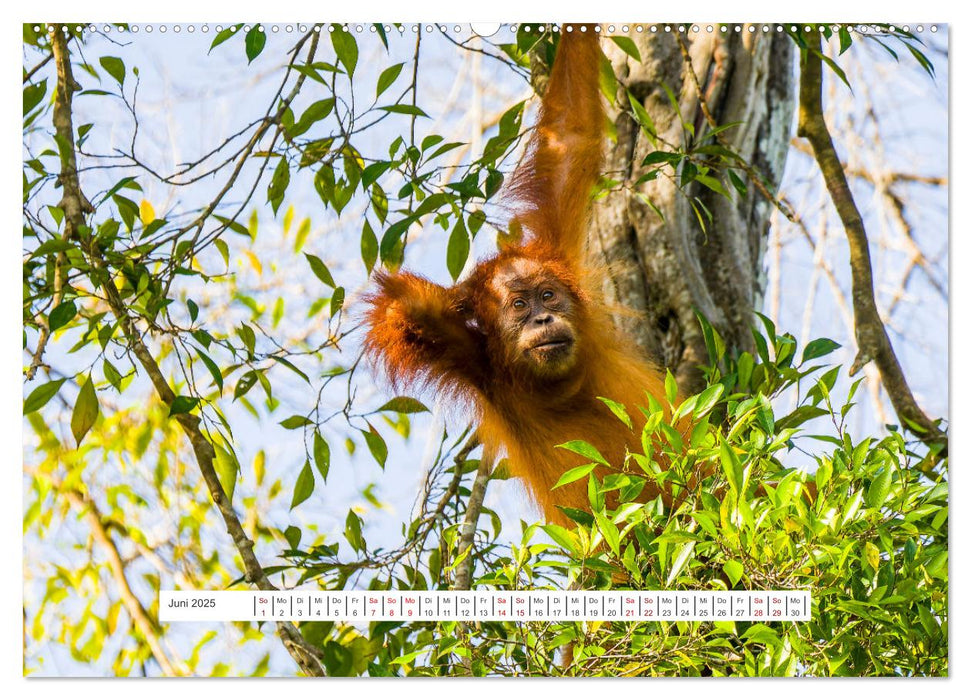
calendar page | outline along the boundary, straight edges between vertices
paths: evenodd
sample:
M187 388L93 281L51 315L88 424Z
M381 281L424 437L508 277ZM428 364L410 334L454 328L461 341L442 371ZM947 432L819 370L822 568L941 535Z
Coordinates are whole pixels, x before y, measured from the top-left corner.
M937 677L949 675L949 26L945 23L651 22L647 8L620 21L461 23L273 21L250 12L219 22L28 22L23 25L22 232L23 675L27 677Z

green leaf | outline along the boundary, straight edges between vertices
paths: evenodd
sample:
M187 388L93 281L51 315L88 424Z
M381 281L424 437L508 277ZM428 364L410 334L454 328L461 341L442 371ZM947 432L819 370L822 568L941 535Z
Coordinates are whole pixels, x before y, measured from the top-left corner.
M650 115L642 105L628 89L628 100L631 106L634 117L637 122L648 137L654 147L657 148L656 137L656 127ZM645 158L642 164L646 165L663 162L672 162L671 159L672 154L658 151L654 151Z
M744 572L744 568L741 562L734 560L729 560L722 567L724 572L728 576L732 586L736 586Z
M316 277L326 285L332 288L337 286L333 277L325 263L313 254L305 253L304 255Z
M291 137L295 137L303 134L316 122L326 118L332 111L334 104L334 98L327 98L327 99L316 101L307 108L293 127L287 130Z
M428 117L428 115L420 108L414 105L404 104L395 104L393 105L379 107L381 110L392 113L411 115L419 117Z
M242 340L250 355L253 355L255 351L255 333L252 328L244 323L240 325L237 332L241 340Z
M810 341L805 348L802 357L802 364L809 360L815 359L826 355L841 347L840 344L827 338L820 338Z
M313 442L313 454L315 465L323 480L326 481L329 472L330 462L330 449L328 444L319 431L315 431Z
M212 442L215 453L215 457L213 461L213 467L216 472L220 485L231 503L234 492L239 470L239 465L232 452L224 447L218 440Z
M121 387L122 377L120 373L111 362L106 359L103 362L103 370L106 378L113 387L120 393L123 389Z
M69 300L60 304L51 311L48 320L50 331L52 332L64 326L74 319L77 314L77 308L74 300Z
M609 464L596 447L587 442L580 440L574 440L556 446L556 447L568 450L602 465L609 466Z
M596 463L590 463L585 465L571 469L562 474L560 478L552 488L555 489L578 480L584 478L594 470L596 466Z
M358 61L358 47L354 36L340 27L335 27L335 31L331 33L332 44L338 59L344 66L347 72L349 78L352 78Z
M697 402L694 409L694 416L701 417L705 415L716 405L724 390L723 384L715 384L705 389L702 393L698 395Z
M365 219L361 237L361 257L366 267L368 274L371 273L378 257L378 241L376 235L369 222Z
M313 473L309 461L306 461L295 483L290 508L291 510L301 503L307 500L313 492L315 484Z
M424 404L416 399L405 396L399 396L390 400L380 407L377 411L392 411L400 413L411 414L425 412L429 410Z
M343 307L345 296L345 289L342 287L337 287L334 292L330 304L330 311L331 317L334 317Z
M670 587L684 568L686 564L690 561L696 542L695 540L691 540L682 545L672 564L671 570L666 580L666 585Z
M884 468L882 472L874 479L866 490L865 501L868 507L875 508L881 507L885 503L891 485L892 475L888 468Z
M23 414L26 415L38 410L47 404L57 393L59 389L67 379L63 378L37 386L28 396L23 405Z
M668 403L672 405L676 402L678 390L676 379L669 369L667 370L665 380L665 395Z
M540 526L550 537L554 541L575 557L580 555L581 551L578 545L577 537L566 528L553 524L549 524Z
M734 493L739 494L743 487L744 475L742 466L732 447L727 443L723 437L719 436L719 455L722 468L730 487Z
M209 51L227 40L237 32L243 25L241 24L236 24L221 31L217 34L210 46Z
M99 59L101 65L119 84L123 84L126 76L126 70L124 62L120 58L109 56L104 56Z
M200 399L196 397L177 396L170 405L169 416L188 413L200 403Z
M223 378L221 372L216 364L208 355L198 348L195 348L197 354L200 359L207 368L212 376L214 384L218 387L221 395L223 387Z
M620 403L605 397L598 396L597 398L606 405L613 414L630 429L633 430L633 426L632 421L624 405Z
M378 78L375 98L379 97L382 93L390 87L398 77L402 71L403 63L399 63L391 66L384 70Z
M47 88L47 80L45 79L34 85L25 86L23 89L23 116L25 116L41 102L46 94Z
M625 36L610 36L610 39L623 51L638 62L642 61L639 51L633 40Z
M841 55L848 50L852 43L852 35L845 26L841 26L838 31L839 43L839 55Z
M307 417L300 415L292 415L279 423L283 428L290 430L298 429L314 423Z
M257 381L257 375L256 371L248 371L238 381L234 390L234 400L238 399L245 395L255 384Z
M298 549L302 536L302 532L300 528L292 525L287 527L284 532L284 536L288 544L291 549Z
M346 517L344 535L348 542L355 551L360 553L364 548L364 541L362 535L362 525L360 517L350 509Z
M470 250L470 240L463 221L460 217L452 231L448 242L447 253L447 267L453 280L457 280L467 262Z
M247 32L245 39L245 49L249 64L263 51L267 40L266 34L258 24Z
M387 446L381 435L368 423L369 430L360 430L363 436L371 454L381 467L384 470L388 454Z
M595 512L593 515L597 524L598 528L608 545L615 555L619 556L619 531L614 523L600 513Z
M79 447L84 437L94 424L100 412L97 396L91 379L89 375L80 390L71 418L71 429Z
M272 177L267 192L267 200L271 205L275 215L281 205L288 186L290 181L290 174L289 165L286 158L281 157Z
M833 470L832 462L828 459L823 461L818 467L815 473L815 482L817 487L817 491L821 492L832 476Z

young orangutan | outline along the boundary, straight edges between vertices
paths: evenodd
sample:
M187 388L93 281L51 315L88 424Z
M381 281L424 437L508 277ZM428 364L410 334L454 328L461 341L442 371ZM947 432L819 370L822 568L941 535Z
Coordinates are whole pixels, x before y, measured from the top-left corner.
M664 376L614 324L601 298L602 272L587 264L584 249L592 190L599 176L605 115L599 89L600 46L593 26L565 26L534 133L506 191L524 233L522 241L479 263L466 281L447 288L410 273L378 273L367 317L366 352L385 368L393 384L428 384L452 399L473 407L479 420L479 438L493 454L505 450L513 474L522 478L548 521L565 525L571 522L557 506L584 510L590 508L585 478L552 491L563 473L590 460L555 446L575 439L592 443L617 471L623 467L627 448L638 452L644 417L637 407L647 405L646 391L664 402ZM607 397L624 404L634 423L634 431L628 430L598 397ZM658 487L650 482L638 498L649 499L658 495ZM595 473L602 479L611 470L600 466Z

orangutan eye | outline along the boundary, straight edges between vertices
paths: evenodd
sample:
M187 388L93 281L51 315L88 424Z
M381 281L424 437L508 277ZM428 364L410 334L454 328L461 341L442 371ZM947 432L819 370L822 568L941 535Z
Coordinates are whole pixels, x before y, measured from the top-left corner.
M551 300L554 296L554 292L551 290L546 290L542 293L542 297L541 297L543 301L547 301Z
M515 299L512 304L513 308L517 310L522 310L526 308L527 304L523 299Z

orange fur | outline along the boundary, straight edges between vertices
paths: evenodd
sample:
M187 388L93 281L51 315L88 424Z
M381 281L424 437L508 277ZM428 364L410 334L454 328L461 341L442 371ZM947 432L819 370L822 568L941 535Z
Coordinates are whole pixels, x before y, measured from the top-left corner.
M479 438L494 453L505 449L514 474L524 479L531 495L549 521L564 524L570 522L556 506L588 509L586 479L551 491L564 472L585 462L584 458L555 446L575 439L593 444L617 471L624 467L627 448L639 451L644 417L637 407L647 405L646 393L664 397L663 376L612 323L601 295L602 274L586 263L584 253L590 197L600 169L604 114L599 91L600 41L590 25L582 33L578 26L562 36L538 122L524 158L508 184L507 194L516 204L516 218L526 232L525 241L479 263L467 280L448 289L412 274L379 274L367 318L366 352L384 365L394 384L426 384L472 407L479 419ZM568 376L544 381L518 371L498 331L498 299L490 284L498 270L519 257L542 264L543 274L560 281L574 299L577 361ZM607 397L625 405L634 423L633 432L620 423L598 397ZM639 498L652 499L659 491L649 485ZM604 477L608 468L599 468L597 475Z

